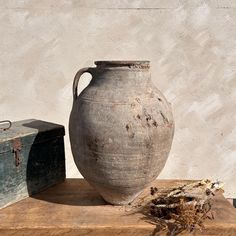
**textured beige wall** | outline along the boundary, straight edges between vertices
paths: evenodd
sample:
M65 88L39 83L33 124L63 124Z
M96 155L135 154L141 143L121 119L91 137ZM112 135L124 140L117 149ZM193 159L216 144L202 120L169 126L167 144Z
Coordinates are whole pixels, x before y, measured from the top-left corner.
M72 103L72 81L76 71L82 67L93 65L93 61L99 59L147 59L152 61L152 77L154 82L163 92L172 104L176 123L176 131L170 156L160 178L179 178L196 179L208 177L225 181L226 196L236 197L236 80L236 1L224 0L188 0L125 0L107 0L103 1L95 0L46 0L42 1L34 0L0 0L0 108L1 112L0 119L18 120L32 117L64 124L67 130L69 115ZM78 172L73 163L70 150L67 131L66 139L67 169L67 177L79 176ZM85 76L80 85L80 90L85 87L89 77Z

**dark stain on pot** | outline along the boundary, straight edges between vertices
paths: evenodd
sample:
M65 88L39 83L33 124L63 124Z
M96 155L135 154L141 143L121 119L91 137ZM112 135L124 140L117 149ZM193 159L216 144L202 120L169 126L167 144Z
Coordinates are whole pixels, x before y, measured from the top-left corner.
M158 125L156 121L157 120L154 120L152 116L145 110L147 109L142 110L144 111L144 113L146 121L146 125L149 127L151 127L151 125L155 127L159 126Z
M132 129L131 125L127 124L126 125L125 127L127 132L128 132L128 136L131 138L134 138L135 133L132 131Z
M137 114L138 115L134 116L135 120L136 118L141 121L142 126L145 127L149 127L154 126L152 127L157 127L158 125L156 121L157 120L154 120L152 116L147 112L145 108L143 110L143 115Z
M150 114L147 114L146 117L146 121L149 122L152 118Z
M161 103L162 101L162 99L158 97L158 99Z
M152 124L153 124L153 126L157 127L158 125L156 121L154 120Z
M96 138L95 137L94 141L92 141L87 144L89 149L92 153L93 158L97 161L98 161L99 157L98 152L97 154L98 150L98 146L99 148L98 141L100 141Z

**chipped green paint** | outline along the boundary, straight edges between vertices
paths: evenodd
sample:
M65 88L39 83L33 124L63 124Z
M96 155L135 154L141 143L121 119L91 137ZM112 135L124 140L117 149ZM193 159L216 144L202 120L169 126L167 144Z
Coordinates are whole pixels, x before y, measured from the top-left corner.
M65 132L63 126L38 120L23 120L25 121L13 122L11 129L0 132L0 208L4 207L43 190L57 183L64 181L65 177L65 165L64 142L64 136Z

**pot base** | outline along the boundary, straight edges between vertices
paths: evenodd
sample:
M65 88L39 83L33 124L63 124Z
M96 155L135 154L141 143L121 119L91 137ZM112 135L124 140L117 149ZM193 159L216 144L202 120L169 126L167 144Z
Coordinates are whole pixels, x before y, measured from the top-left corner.
M144 188L141 190L135 190L130 188L126 188L126 191L124 191L124 188L118 187L114 189L114 188L105 187L101 186L100 187L98 183L95 183L89 182L100 194L105 201L113 205L126 205L130 203L135 200L136 196L137 197L143 192Z

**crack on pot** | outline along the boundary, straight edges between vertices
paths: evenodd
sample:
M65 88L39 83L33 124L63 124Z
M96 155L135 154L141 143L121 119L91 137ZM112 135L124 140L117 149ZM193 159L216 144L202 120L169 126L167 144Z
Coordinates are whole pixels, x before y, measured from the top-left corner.
M160 113L162 117L165 124L169 124L169 121L162 112L161 110Z

